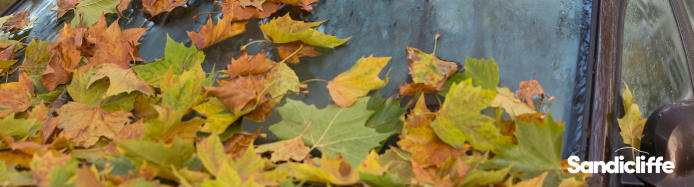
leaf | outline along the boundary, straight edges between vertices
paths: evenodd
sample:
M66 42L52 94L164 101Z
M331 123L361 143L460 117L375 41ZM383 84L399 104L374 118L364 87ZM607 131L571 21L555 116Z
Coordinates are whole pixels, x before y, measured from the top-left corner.
M155 87L158 87L162 80L163 75L167 72L169 68L172 68L173 78L171 79L176 80L183 74L184 70L189 70L193 68L196 63L202 63L205 56L202 52L198 52L194 45L187 49L182 43L177 43L167 35L167 41L165 49L165 58L157 61L133 67L133 70L143 79L149 84ZM185 62L189 55L190 57L189 61ZM200 59L200 61L193 61L193 59ZM195 54L191 56L194 52Z
M484 59L479 60L477 59L472 59L468 57L465 63L465 70L462 75L462 80L466 80L472 77L472 83L475 87L479 86L486 90L496 91L497 86L499 81L499 72L497 63L495 63L494 59L490 57L490 60L488 61Z
M262 75L269 70L273 68L277 63L270 59L266 57L266 53L262 52L250 57L248 56L247 51L243 51L240 56L236 59L232 59L231 63L227 65L227 73L230 77L235 78L241 76L245 77L250 76L257 76Z
M170 145L163 142L155 142L151 141L134 139L123 142L117 142L117 148L121 154L131 159L135 165L142 165L143 162L151 163L157 168L160 177L172 180L177 180L170 168L172 166L177 169L182 167L183 163L191 157L195 151L192 141L183 140L179 138L175 138Z
M407 62L410 73L413 79L414 83L422 83L426 85L434 87L438 90L442 89L447 78L457 71L457 63L453 62L444 61L438 58L433 54L427 54L423 52L418 49L410 47L406 47L408 61Z
M14 14L9 14L9 15L1 17L0 18L0 26L5 24L10 18L14 17Z
M152 106L158 111L159 115L157 119L148 121L145 127L145 138L149 140L158 140L166 142L170 142L176 139L190 140L197 138L196 133L205 121L203 118L196 117L184 122L182 120L183 114L170 108L166 108L156 105Z
M544 172L544 173L536 177L522 181L512 186L517 187L539 187L543 186L543 182L548 174L548 172Z
M91 67L95 67L101 65L110 64L119 66L123 68L130 68L130 61L137 61L137 51L133 45L125 38L118 24L112 24L108 28L103 14L89 29L89 36L86 41L94 41L94 45L91 49L95 54L88 58L89 62L88 64L80 67L80 69L87 69Z
M530 123L520 120L515 121L518 128L514 134L518 141L518 145L511 145L507 144L500 146L500 153L498 154L489 161L489 166L496 168L504 168L512 165L511 173L523 172L527 173L520 178L524 180L539 176L545 172L549 172L544 182L545 186L556 186L564 179L572 177L580 180L584 177L580 174L573 174L565 173L562 165L561 154L562 138L564 131L564 127L554 122L551 114L549 113L541 126L537 121Z
M386 151L376 159L382 165L389 165L388 173L389 172L402 178L402 180L405 184L409 184L414 175L412 171L412 165L410 161L400 156L396 152L396 148L391 147L391 149Z
M104 14L113 13L117 13L116 8L120 2L120 0L85 0L79 4L74 8L75 16L71 23L71 28L74 28L78 25L84 28L90 27L98 21Z
M246 8L246 6L253 6L260 9L261 11L263 10L261 5L267 0L239 0L240 4L241 7Z
M542 101L543 99L544 101L545 96L544 92L540 84L535 80L531 80L529 81L524 81L520 82L520 86L518 91L516 92L518 96L518 98L525 102L534 110L534 103L533 99L534 95L540 95ZM552 96L548 101L554 100Z
M381 176L365 173L360 172L359 175L360 176L360 180L369 185L375 187L404 187L406 186L403 180L399 175L392 173L388 172Z
M466 175L470 167L464 163L457 157L452 157L446 160L442 166L438 168L427 168L420 166L417 162L412 162L412 167L414 175L413 183L421 185L431 185L443 187L451 187L456 186L457 181L467 177Z
M29 24L30 20L28 18L29 13L26 11L22 11L17 13L12 17L8 19L7 20L2 26L0 29L6 32L11 32L25 27Z
M34 184L41 186L47 186L53 182L52 178L54 168L58 168L67 165L70 161L72 157L71 155L54 155L53 152L48 152L43 155L34 154L31 164L31 170L34 176ZM59 183L55 185L60 185ZM64 173L68 175L70 174Z
M172 73L167 73L162 80L161 86L163 94L161 107L172 108L182 114L189 112L190 108L204 101L205 96L202 91L204 85L205 86L212 83L214 74L211 74L206 80L205 74L200 64L200 59L196 59L192 68L186 71L179 77L175 79L169 77L172 77Z
M21 72L19 76L19 81L10 83L0 84L0 105L7 108L4 110L0 110L0 118L4 118L13 113L26 111L31 105L31 99L34 93L34 89L33 82L28 78L24 72Z
M309 153L311 149L305 146L302 140L303 134L308 130L308 126L301 134L295 138L287 140L279 141L267 144L260 145L256 150L256 153L272 152L271 157L271 162L286 161L290 162L290 158L295 161L300 161L304 160Z
M436 119L431 125L436 133L443 141L456 148L462 148L467 141L475 150L491 150L495 152L497 149L495 145L499 131L493 124L494 120L493 118L480 114L480 111L488 107L495 95L496 94L492 91L472 86L472 81L468 79L456 85L453 85L446 96L446 100L437 114Z
M373 57L373 55L367 58L362 57L353 67L334 78L333 80L329 81L327 87L331 96L337 105L344 107L349 107L360 97L365 96L369 91L382 88L386 85L386 81L380 79L378 75L384 66L385 66L392 57Z
M259 179L258 175L262 172L265 164L265 160L261 157L255 153L252 142L251 142L246 150L243 151L242 156L234 158L233 160L229 160L228 164L232 170L236 171L242 180L252 180L254 177L256 182L260 182L256 179Z
M193 107L193 109L207 118L205 124L200 131L205 132L220 134L224 132L227 128L244 115L252 110L246 110L235 113L230 112L218 98L212 97L208 101L197 106Z
M439 166L449 158L457 156L469 149L469 147L461 146L462 148L458 149L447 144L438 137L432 127L430 125L437 116L426 108L426 103L423 96L420 96L416 106L412 109L405 122L405 130L400 137L402 139L396 143L404 150L413 153L411 160L417 163L423 167L434 166Z
M80 29L76 30L72 29L66 25L65 25L58 36L49 47L47 52L51 55L49 63L40 81L48 91L53 91L58 85L68 83L70 80L70 73L78 66L80 61L82 58L79 51L76 46L82 46L74 42L77 41L82 41L82 38L74 38L78 31L79 33L84 34L85 29Z
M587 183L584 181L579 181L574 178L567 178L563 180L562 181L559 185L559 187L580 187L585 185Z
M517 115L518 116L525 114L532 114L537 112L527 104L522 102L516 98L514 92L510 91L507 87L497 88L497 94L493 101L491 102L490 107L500 107L504 109L511 117L515 119Z
M100 80L92 82L91 81L97 72L97 68L93 68L86 72L82 72L82 70L77 70L73 76L72 83L67 86L67 90L73 100L76 102L84 104L86 106L91 108L100 106L104 98L106 91L109 87L109 84L107 80Z
M0 181L3 185L12 186L27 186L32 185L34 184L33 179L33 177L31 171L17 171L15 168L11 167L6 167L5 163L4 161L0 161Z
M231 112L236 113L243 110L244 108L251 107L257 102L257 98L264 95L263 92L265 88L263 80L253 77L243 78L245 77L240 77L233 80L221 87L206 87L204 88L210 95L215 97L225 105Z
M50 56L51 55L46 52L50 42L37 40L32 40L29 44L26 49L24 60L21 69L26 72L28 76L34 76L43 74L49 62Z
M358 99L354 105L347 108L343 108L336 105L330 105L323 109L318 109L314 106L310 105L306 105L299 101L287 100L286 105L277 108L284 120L269 127L270 131L277 135L278 139L291 139L299 136L309 123L311 123L308 132L301 136L303 140L307 145L320 150L323 154L323 158L334 158L340 153L344 155L346 161L356 166L366 157L370 149L381 145L377 143L388 137L388 134L379 134L373 129L364 126L366 121L374 112L366 109L368 97Z
M294 71L284 63L279 63L266 74L265 79L265 86L269 94L273 97L280 97L280 101L282 95L287 94L288 91L295 92L299 92L301 84L298 77Z
M274 43L288 43L296 41L302 41L307 44L314 46L318 46L326 48L333 48L343 44L345 42L351 38L351 37L344 39L339 39L334 36L326 35L314 29L325 21L306 23L302 21L295 21L290 18L289 14L286 15L272 20L270 22L261 24L260 28L268 39Z
M235 36L244 32L247 21L240 22L236 22L232 23L232 18L228 17L222 17L218 18L216 25L213 25L212 18L210 17L207 22L207 24L203 25L197 33L193 32L187 31L188 35L193 43L200 49L204 49L228 38Z
M92 170L87 167L81 167L83 168L72 170L75 174L75 186L78 187L86 187L103 186L97 175L93 170L97 170L92 165Z
M82 0L58 0L56 3L58 7L56 18L62 18L64 14L68 12L70 10L75 8L78 3L82 3L84 1Z
M466 187L470 187L483 186L497 183L501 183L510 171L511 167L507 167L502 169L494 171L486 171L479 168L475 168L470 170L465 177L459 184L458 186Z
M625 82L625 86L626 88L622 90L622 95L625 113L628 113L631 105L635 103L636 102L636 98L634 96L626 83Z
M183 5L187 3L189 1L185 0L155 0L154 4L148 5L147 3L143 3L143 5L146 11L153 17L160 14L160 13L172 11L175 8Z
M314 166L306 164L289 163L297 180L304 180L316 182L329 183L343 186L346 185L352 185L358 182L359 178L357 170L353 170L349 163L339 154L335 159L327 159L325 156L321 158L320 166Z
M442 90L437 93L438 95L445 96L453 85L456 84L458 84L463 81L467 79L466 77L465 79L462 73L453 73L446 81ZM435 92L436 90L432 91L430 92ZM427 93L426 90L425 93Z
M283 43L278 47L277 48L279 56L283 59L287 59L286 62L290 63L295 64L299 63L299 58L302 57L312 57L320 55L320 53L316 51L315 50L313 46L304 43L300 41L294 41L296 42L284 43ZM293 56L291 55L296 52ZM300 50L297 52L295 51ZM298 48L301 47L301 49Z
M8 116L0 120L0 133L4 135L16 138L22 138L26 137L30 135L30 131L34 126L36 119L15 119L15 113L13 113Z
M318 0L269 0L267 1L272 2L286 4L290 4L302 6L302 10L303 9L307 11L312 11L312 7L309 5L311 4L317 1Z
M138 42L144 33L150 29L148 28L132 28L124 30L123 30L122 34L125 39L134 46L141 44ZM128 1L126 0L122 0L122 2Z
M205 167L211 174L215 175L219 172L221 167L227 162L227 156L224 152L224 148L219 137L215 133L205 138L196 145L197 154L200 159Z
M138 76L135 73L132 69L125 69L116 65L112 64L105 64L100 68L99 68L89 82L88 86L89 85L105 77L109 78L110 85L104 96L105 97L112 96L121 93L129 93L133 91L138 91L146 95L150 96L154 95L154 90L148 86L146 82Z
M281 8L281 4L269 2L262 3L262 10L255 7L245 7L245 8L240 5L241 2L237 0L233 0L230 2L220 3L222 7L222 12L226 18L226 16L233 17L232 21L247 20L257 18L261 19L269 17L273 13Z
M376 112L370 117L365 126L376 129L377 133L383 133L388 134L400 132L402 130L403 122L399 119L408 111L409 106L403 108L399 106L401 99L391 99L385 102L385 99L381 98L380 93L377 93L373 96L372 96L367 107L370 110L376 110Z
M244 136L244 135L240 133L236 133L231 137L224 142L223 141L224 149L225 153L230 154L231 158L236 159L242 157L249 151L246 150L250 149L252 144L256 139L260 133L261 128L260 128L250 136Z
M624 142L624 144L628 144L635 148L640 148L641 139L643 132L647 119L640 119L642 114L639 110L638 104L632 104L627 111L629 111L622 118L618 118L617 120L619 124L620 130L619 134L621 135Z
M61 136L64 136L77 144L88 148L97 143L98 140L102 137L113 139L126 124L130 122L129 118L133 115L124 111L120 111L109 113L100 108L92 108L80 103L72 102L61 106L59 114L62 119L58 125L58 128L63 129Z
M237 172L231 169L229 165L224 164L218 174L220 177L214 180L207 179L200 185L203 187L225 187L229 186L246 187L258 187L263 186L254 182L252 177L245 181L242 180Z

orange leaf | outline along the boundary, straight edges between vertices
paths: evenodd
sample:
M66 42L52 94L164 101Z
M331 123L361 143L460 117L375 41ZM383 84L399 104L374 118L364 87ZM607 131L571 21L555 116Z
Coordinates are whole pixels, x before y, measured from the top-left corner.
M366 95L369 91L382 88L386 85L386 81L379 78L378 75L384 66L385 66L392 57L373 57L373 55L367 58L362 57L352 68L334 78L333 80L329 81L327 87L331 96L336 104L344 108L352 105L358 98Z
M33 83L25 73L21 72L19 76L19 81L0 85L0 106L10 107L6 110L0 111L0 118L4 118L13 113L26 111L31 105L31 97L34 93L34 87Z
M159 14L164 12L168 12L179 6L181 6L187 3L189 1L187 0L156 0L155 2L150 5L148 5L148 3L143 2L143 5L146 11L150 13L153 17Z
M534 103L533 99L534 95L540 95L542 101L543 99L544 101L545 95L544 91L538 81L534 80L529 80L531 81L524 81L520 82L520 86L518 91L517 92L518 98L526 102L533 110L534 108Z
M84 147L89 147L97 143L97 142L102 136L107 138L112 139L119 133L130 120L129 117L133 116L128 112L120 111L109 113L98 107L94 108L90 108L83 104L72 102L61 107L60 112L61 120L58 127L64 130L60 135Z
M100 183L99 179L94 172L91 171L88 167L84 166L82 167L74 170L75 176L76 176L75 181L75 186L78 187L91 187L104 186Z
M255 102L257 97L264 89L263 80L253 77L243 78L245 77L239 77L227 83L222 87L203 87L207 91L213 96L217 98L229 109L234 113L242 110L247 107L251 107Z
M51 54L49 64L40 80L44 87L50 91L53 91L58 85L68 83L71 79L71 74L78 65L82 57L78 48L84 45L82 37L74 37L78 32L82 36L86 30L85 28L76 29L71 29L69 25L65 24L58 37L48 48L47 53Z
M233 135L232 137L223 142L224 148L224 152L231 155L231 158L234 159L242 157L248 148L258 136L259 135L262 128L257 129L251 136L247 136L238 133Z
M262 4L262 10L255 7L245 7L245 8L241 6L239 1L235 0L227 3L221 3L222 7L222 13L226 16L233 16L232 21L247 20L255 18L263 19L268 17L275 12L281 8L281 4L274 3L270 2L266 2Z
M188 35L192 41L198 49L203 49L222 41L228 38L235 36L244 32L247 21L231 23L232 19L228 17L222 17L218 19L218 20L216 25L213 25L212 18L209 18L207 22L197 33L193 32L187 31Z
M320 53L316 51L315 50L313 46L306 44L305 44L301 41L294 41L296 42L287 43L283 43L278 47L277 47L280 57L280 58L285 59L298 50L298 52L286 60L286 62L291 63L295 63L293 64L299 63L299 59L300 57L304 57L306 56L311 57L320 55ZM303 47L299 50L299 46Z
M124 68L130 68L130 61L136 61L133 57L135 49L124 36L118 24L113 24L109 27L106 27L106 22L103 14L100 19L89 28L89 36L95 39L95 44L94 48L95 54L93 57L89 57L89 64L80 67L81 72L87 72L90 68L98 66L102 64L114 64Z
M269 0L267 1L272 2L284 4L290 4L302 6L302 10L303 9L307 11L312 11L312 7L309 5L311 4L317 1L318 0Z
M266 53L262 52L250 57L248 56L247 51L243 51L240 57L236 59L232 59L231 63L227 67L227 73L230 77L235 78L239 76L250 76L248 75L256 76L264 74L268 70L273 67L277 63L270 59L266 58Z
M131 28L123 31L123 37L130 43L134 46L136 46L140 44L138 41L142 36L149 28Z
M432 86L421 83L406 83L406 84L399 86L400 94L401 95L416 95L420 90L424 93L431 93L439 91L437 88L432 87Z

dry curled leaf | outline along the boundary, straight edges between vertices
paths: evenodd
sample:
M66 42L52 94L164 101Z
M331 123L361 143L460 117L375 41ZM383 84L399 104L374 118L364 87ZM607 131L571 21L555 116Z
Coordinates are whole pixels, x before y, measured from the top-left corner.
M407 62L410 73L413 79L414 83L422 83L440 90L443 88L444 84L448 77L457 71L457 63L445 61L440 59L433 54L427 54L418 49L410 47L406 47L408 61Z
M534 95L540 95L542 101L543 99L544 101L545 95L544 90L537 80L531 80L529 81L524 81L520 82L519 90L515 92L518 96L518 98L525 102L534 110L534 103L533 99ZM549 101L553 100L554 97L550 97Z
M228 38L235 36L244 32L247 21L239 22L233 22L232 24L232 19L228 17L222 17L217 20L217 24L213 26L212 18L210 17L207 22L197 33L193 32L187 31L188 35L192 41L198 49L204 49L212 45L222 41Z
M29 13L26 11L22 11L18 13L17 13L12 17L6 21L2 27L0 29L6 32L9 32L17 30L22 28L28 25L29 21L28 17Z
M145 3L143 1L143 5L145 9L150 15L155 16L160 14L161 13L170 11L177 7L181 6L187 3L189 1L187 0L156 0L155 2L151 4Z

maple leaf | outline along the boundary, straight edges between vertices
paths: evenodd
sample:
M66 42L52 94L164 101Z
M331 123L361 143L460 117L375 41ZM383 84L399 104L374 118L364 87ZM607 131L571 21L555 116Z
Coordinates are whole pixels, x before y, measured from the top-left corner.
M296 41L302 41L307 44L314 46L318 46L326 48L333 48L343 44L345 42L351 38L351 37L344 39L340 39L334 36L324 34L314 29L325 21L306 23L302 21L295 21L290 18L289 14L272 20L267 23L263 23L260 27L267 39L275 43L288 43Z
M104 14L113 13L117 13L116 7L120 4L120 0L82 0L84 1L75 6L74 10L75 14L74 18L71 22L71 28L76 28L78 25L84 28L89 27L98 22L98 21Z
M257 76L263 74L277 64L276 62L266 57L266 53L262 52L252 56L248 57L247 51L243 51L240 56L236 59L231 58L233 59L227 66L227 73L230 77L235 78L239 76Z
M90 167L92 168L85 167L79 168L81 169L76 169L74 170L75 176L75 180L74 182L77 187L98 186L103 186L103 185L97 176L98 172L96 170L95 166Z
M281 4L269 2L262 3L261 9L254 7L242 7L240 1L236 0L232 0L231 2L220 3L222 7L222 12L226 18L226 16L233 17L232 21L248 20L250 19L257 18L261 19L269 17L273 13L281 8Z
M136 61L133 56L136 50L124 36L118 24L112 24L108 28L103 14L101 18L89 28L89 36L94 37L95 43L93 50L95 51L95 55L88 58L90 63L79 68L82 69L89 69L90 67L94 67L105 64L112 64L117 65L123 68L130 68L130 61Z
M205 121L204 119L196 117L184 122L182 120L184 114L170 108L166 108L156 105L152 106L158 111L159 115L157 119L148 121L145 127L145 138L151 140L160 140L165 142L169 142L179 138L188 140L197 138L196 133Z
M331 96L337 105L344 107L349 107L360 97L365 96L369 91L382 88L386 85L387 79L385 81L380 79L378 75L382 69L392 57L375 57L371 56L367 58L362 57L354 66L336 77L332 80L328 82L327 87Z
M410 103L404 108L399 106L401 99L390 99L386 102L384 98L382 98L379 92L378 92L372 96L368 104L367 109L372 110L376 110L376 112L370 117L365 126L376 129L377 132L382 133L397 133L402 129L403 123L400 119L407 111L410 105Z
M34 154L30 167L34 177L34 184L40 186L47 186L52 183L57 184L63 184L61 183L56 183L57 177L56 175L62 170L69 172L70 173L62 173L62 176L68 176L72 174L72 169L76 169L77 164L71 155L63 155L59 153L55 153L61 155L56 155L52 152L48 152L40 156L38 153ZM60 182L66 182L66 178L65 180ZM67 168L73 168L68 170Z
M267 0L239 0L240 4L243 8L246 8L246 6L253 6L263 11L262 7L261 5Z
M287 43L283 43L278 47L277 48L280 58L285 59L286 59L286 62L295 64L299 63L299 58L302 57L312 57L320 55L320 53L316 51L315 50L313 46L304 43L300 41L295 41L293 42ZM300 50L297 52L295 51ZM291 55L294 54L293 56Z
M422 83L406 83L404 84L399 86L400 94L401 95L415 95L420 92L425 93L431 93L439 91L439 89ZM443 94L444 97L446 95L443 93L447 93L448 89L445 89L437 93L441 94L439 95Z
M457 157L452 157L446 160L440 168L426 168L426 169L415 162L412 162L412 167L414 175L413 183L423 185L427 184L432 185L443 187L452 187L456 185L460 179L467 178L466 175L471 167L465 164ZM430 169L434 171L426 171Z
M177 7L181 6L187 3L189 1L187 0L155 0L155 2L150 5L147 3L143 3L143 5L145 9L148 13L154 17L155 16L161 13L170 11Z
M494 120L493 118L480 114L480 111L488 107L495 95L496 94L492 91L473 86L472 81L468 79L456 85L453 85L446 96L447 99L441 108L437 113L436 120L430 125L436 133L443 141L456 148L462 148L467 141L473 148L479 150L491 150L496 152L497 149L495 145L499 131L493 124Z
M174 169L182 168L183 164L192 156L195 151L192 141L184 140L176 137L169 145L163 142L157 142L144 140L134 139L123 142L117 142L117 148L122 155L129 158L137 165L141 165L145 162L150 163L158 170L158 176L175 181L177 179L173 174L171 167L176 168Z
M165 54L165 58L146 64L133 67L134 71L149 84L157 88L162 81L163 76L171 67L173 75L171 79L176 80L184 73L184 70L189 70L193 68L196 63L202 63L205 57L202 51L197 51L194 43L189 49L180 43L177 43L167 35L167 41L164 54ZM190 62L185 60L190 56ZM193 59L201 59L198 61L193 61Z
M0 118L4 118L13 113L26 111L31 105L31 100L34 94L34 86L32 81L27 77L26 73L22 72L19 75L19 81L10 83L0 84L0 105L7 108L4 110L0 111Z
M291 139L297 137L304 130L312 119L312 122L307 133L301 135L302 139L307 145L320 150L323 154L323 158L335 158L340 152L344 155L346 161L356 166L366 157L370 149L380 145L377 143L388 137L388 134L379 134L373 129L364 126L369 117L376 111L366 110L369 98L365 97L357 100L353 106L345 108L340 107L336 105L330 105L323 109L318 109L312 105L307 105L300 101L288 100L286 104L278 109L283 119L280 123L275 124L269 127L270 131L277 135L278 139Z
M434 87L438 90L442 89L447 78L455 72L457 71L457 63L453 62L444 61L436 57L434 53L430 54L427 54L418 49L410 47L406 47L408 61L407 62L410 73L413 79L414 83L422 83L426 85Z
M458 186L467 187L472 187L489 185L497 183L501 183L509 172L512 167L508 167L494 171L488 171L482 170L479 166L469 170L464 178L459 182L458 181Z
M144 33L150 29L148 28L131 28L122 31L123 38L124 38L130 43L134 46L141 44L138 42ZM124 0L122 1L127 1L125 0Z
M299 92L300 90L301 84L298 77L295 72L295 71L288 67L286 63L277 63L265 76L265 80L264 80L267 91L272 97L280 97L290 91L293 92ZM276 100L282 100L280 98Z
M110 85L104 96L105 97L115 95L121 93L129 93L133 91L138 91L146 95L150 96L154 95L154 90L148 86L146 82L137 75L135 73L132 69L128 68L123 68L114 64L103 64L96 72L92 77L88 84L88 86L97 81L105 77L109 78Z
M621 135L624 142L624 144L628 144L635 148L639 148L640 146L641 139L646 122L648 118L640 119L642 114L639 110L638 104L632 104L628 108L630 109L624 109L628 112L621 118L617 119L619 124L620 130L619 134Z
M40 81L48 91L53 91L58 85L68 83L70 80L70 74L79 63L82 57L76 46L82 46L74 41L82 41L82 38L74 38L77 32L77 31L84 32L84 30L75 30L70 28L65 24L62 30L61 28L60 34L48 48L48 53L51 54L49 63L45 70L40 80Z
M201 130L199 131L220 134L224 132L227 128L244 115L252 111L251 109L247 109L239 112L233 113L226 108L223 103L216 98L212 97L206 102L192 108L196 111L207 118L205 123Z
M427 86L429 87L427 88L431 90L423 90L425 94L426 93L434 92L438 91L437 94L443 96L445 96L453 85L455 84L459 84L461 82L465 80L467 80L467 78L464 78L464 77L463 73L453 73L444 84L444 87L439 91L431 86ZM423 85L425 84L419 83ZM401 89L402 91L402 86Z
M6 32L11 32L16 30L21 29L29 24L30 20L29 22L28 15L30 14L26 11L22 11L17 13L12 17L8 19L7 20L0 29Z
M262 79L258 79L254 77L250 77L246 78L242 77L239 77L227 83L222 87L205 87L204 89L207 91L213 96L220 100L228 109L235 113L242 111L245 107L252 107L253 104L255 104L258 97L264 95L263 92L265 87Z
M405 132L400 136L401 140L396 143L404 150L413 153L411 160L418 163L422 167L426 167L434 165L439 166L449 158L459 155L469 149L469 147L455 148L447 144L438 137L432 127L430 126L432 122L437 116L426 108L426 103L423 96L420 96L416 106L411 111L405 123Z
M358 182L359 178L357 170L352 169L349 162L346 161L339 153L335 159L329 159L325 157L321 157L320 166L314 166L307 164L303 164L289 163L297 180L304 180L316 182L329 183L343 186L346 185L352 185Z
M18 60L14 60L15 55L14 53L15 45L11 45L11 46L1 51L0 52L0 71L1 75L6 73L10 74L13 72L10 72L11 66L15 64Z
M60 18L63 17L64 14L68 12L68 10L76 8L76 5L83 2L83 0L58 0L56 3L58 7L56 18Z
M57 127L63 130L61 134L79 145L86 147L90 147L95 144L102 136L111 139L115 137L126 124L130 122L129 117L133 116L128 112L120 111L109 113L100 108L92 108L80 103L72 102L62 106L59 113L61 120Z
M535 80L532 80L528 81L524 81L520 82L519 90L515 92L518 96L518 98L526 102L534 111L534 103L533 99L534 95L540 95L542 101L543 99L544 101L545 96L544 92L540 84ZM554 97L551 97L547 100L550 101L554 99Z
M222 17L218 18L216 25L213 25L212 18L210 17L207 22L197 33L193 32L187 31L188 35L193 43L200 49L204 49L228 38L235 36L244 32L247 21L239 22L232 22L232 18L228 17Z
M510 91L506 86L502 88L498 88L496 89L498 93L490 105L492 107L500 107L504 109L512 118L516 118L518 116L525 114L532 114L537 112L527 104L522 102L516 98L514 92Z
M259 136L261 128L258 129L258 130L249 136L245 136L244 134L240 133L236 133L231 137L224 142L223 141L224 148L224 152L228 154L233 159L239 158L241 157L248 152L247 150L253 146L251 146L258 136Z
M522 172L527 173L520 178L526 180L540 175L545 172L550 172L544 182L544 186L557 186L563 179L573 177L579 180L583 180L582 174L573 174L565 173L562 165L561 154L562 138L564 131L564 127L554 122L551 114L547 113L544 124L540 125L537 121L530 123L520 120L515 121L518 129L514 134L518 141L518 145L501 144L499 153L489 161L489 165L495 168L504 168L512 165L511 173Z
M6 16L0 17L0 26L4 25L4 23L6 23L10 18L14 17L15 14L13 13L11 14L10 14Z
M216 175L219 171L221 166L227 163L227 156L224 152L224 148L218 135L213 134L203 139L196 144L196 152L202 163L205 167L211 174Z
M203 94L203 87L208 86L212 86L214 79L214 74L210 74L206 79L205 74L200 64L202 60L198 58L193 62L194 66L179 77L175 79L171 77L175 77L172 71L173 69L173 65L170 69L163 77L161 85L161 89L163 93L161 107L172 108L180 113L188 113L192 107L202 103L207 96L207 94Z
M497 86L499 81L499 72L497 63L495 63L494 59L490 57L490 60L488 61L484 59L479 60L477 59L472 59L468 57L465 62L465 70L462 75L462 80L466 80L471 78L473 86L479 86L485 89L489 90L496 91Z
M0 181L3 185L12 186L29 186L34 184L33 177L31 171L18 171L13 167L6 167L6 165L5 161L1 160L0 161Z
M303 9L307 11L312 11L312 7L309 5L311 4L317 1L318 0L269 0L267 1L272 2L284 4L290 4L302 6L302 10Z
M543 186L543 182L547 176L548 174L548 172L544 172L544 173L536 177L524 180L512 186L517 187L528 187Z
M33 134L31 131L33 129L38 130L38 127L34 126L36 119L15 119L15 113L13 113L8 116L0 120L0 133L10 137L21 138L27 137L28 135Z
M43 74L48 64L51 55L46 52L50 42L46 41L32 40L27 47L25 51L25 55L21 69L26 72L28 76L34 76Z
M214 180L206 179L200 186L213 187L225 187L229 186L246 187L259 187L263 186L257 183L252 177L244 181L240 177L238 172L232 169L228 164L224 164L218 174L220 177Z

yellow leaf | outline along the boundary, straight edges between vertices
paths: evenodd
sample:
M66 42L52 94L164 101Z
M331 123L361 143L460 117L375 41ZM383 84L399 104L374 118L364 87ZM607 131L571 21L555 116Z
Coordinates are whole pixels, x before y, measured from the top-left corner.
M515 94L506 87L501 88L497 88L498 93L490 105L492 107L500 107L504 109L511 117L515 119L515 117L525 114L532 114L537 112L528 105L522 102L518 99L516 99Z
M336 104L344 108L352 105L358 98L366 95L369 91L382 88L386 85L386 81L380 79L378 75L382 69L392 57L375 57L371 56L367 58L362 57L352 68L334 78L333 80L329 81L327 87L331 96Z
M632 104L627 111L623 118L617 119L619 124L620 130L620 134L622 137L625 144L629 144L633 147L638 149L640 146L641 137L643 133L643 129L645 126L647 119L640 119L642 114L639 110L638 104Z
M297 180L301 181L304 180L315 182L329 183L337 185L353 185L359 181L359 176L356 170L352 170L350 164L344 160L340 154L334 159L327 159L326 157L322 157L320 162L320 166L315 166L307 164L289 163L292 169Z
M438 58L433 54L427 54L418 49L410 47L406 47L408 61L407 62L410 73L413 79L414 83L422 83L431 86L440 90L442 89L444 85L447 78L457 71L458 63L452 62L444 61Z
M224 152L224 148L218 135L213 134L205 138L198 143L196 147L197 151L197 155L200 159L202 163L205 167L211 174L216 175L222 165L226 164L227 160L227 156Z
M85 147L89 147L97 143L98 140L102 137L113 139L118 134L125 124L129 123L132 116L129 112L120 111L109 113L98 107L92 108L80 103L71 102L65 105L63 105L60 109L61 120L57 127L63 129L62 136Z
M285 16L279 17L261 25L260 28L269 40L275 43L287 43L297 41L302 41L310 45L328 48L333 48L343 44L345 42L351 38L351 37L344 39L339 39L334 36L332 36L321 33L314 29L325 21L307 23L302 21L296 21L292 20L288 13Z
M548 174L548 172L544 172L544 173L536 177L522 181L512 186L515 187L542 187L545 178Z
M125 92L129 93L133 91L139 91L144 94L150 96L154 96L154 90L141 78L131 69L126 69L114 64L103 64L90 80L89 85L96 81L105 77L109 77L110 85L104 97L110 96Z

